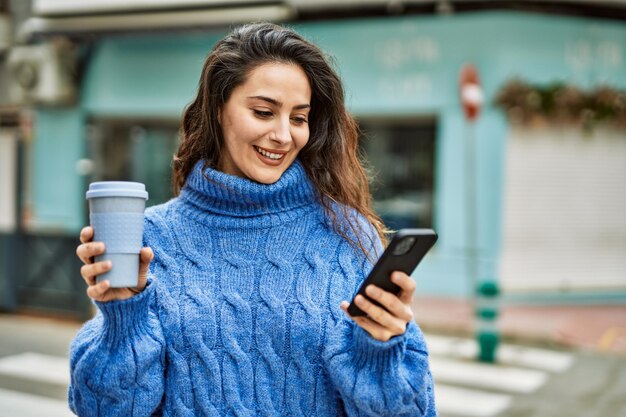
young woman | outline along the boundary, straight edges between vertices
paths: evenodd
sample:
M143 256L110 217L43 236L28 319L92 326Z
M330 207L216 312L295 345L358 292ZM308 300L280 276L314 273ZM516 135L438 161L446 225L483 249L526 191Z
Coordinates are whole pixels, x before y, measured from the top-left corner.
M94 278L112 266L92 259L106 250L102 242L92 242L93 229L83 228L77 254L85 264L80 270L99 311L79 332L71 347L70 407L78 415L163 416L436 416L426 345L410 310L415 284L405 273L393 272L392 279L403 291L397 296L371 286L367 294L386 308L382 309L361 296L355 301L368 316L351 318L345 311L349 300L383 250L383 225L371 209L367 181L357 155L357 126L345 108L342 84L320 50L289 29L271 24L253 24L240 27L217 43L204 64L197 96L184 113L181 145L174 160L173 176L178 198L147 210L138 287L110 289L107 280L97 284Z

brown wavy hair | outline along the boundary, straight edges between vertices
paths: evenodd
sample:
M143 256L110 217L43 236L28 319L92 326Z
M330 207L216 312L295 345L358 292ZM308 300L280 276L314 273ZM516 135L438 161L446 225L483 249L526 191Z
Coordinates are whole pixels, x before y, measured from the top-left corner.
M318 193L322 204L331 220L335 230L350 242L356 245L371 259L369 251L364 248L373 242L363 242L363 236L371 236L371 231L351 213L351 209L356 210L371 224L382 241L386 244L385 228L381 220L371 208L371 195L366 174L358 150L359 129L357 124L344 105L344 90L340 79L321 50L289 28L270 23L255 23L238 27L216 44L206 59L203 67L196 97L186 108L183 115L181 141L173 162L173 185L175 193L179 193L193 167L199 160L203 160L206 167L218 168L223 150L223 136L218 120L218 111L226 102L235 88L243 84L251 71L260 65L274 62L295 64L302 68L309 80L312 92L309 120L310 134L309 140L298 156Z

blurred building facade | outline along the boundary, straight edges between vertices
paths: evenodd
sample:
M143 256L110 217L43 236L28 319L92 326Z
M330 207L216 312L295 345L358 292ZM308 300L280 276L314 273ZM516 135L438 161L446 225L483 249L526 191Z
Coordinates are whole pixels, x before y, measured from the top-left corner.
M559 91L590 91L603 85L617 100L626 87L626 3L608 2L592 7L571 4L565 10L548 7L545 2L481 2L429 1L398 2L302 1L264 2L168 1L69 1L37 0L26 10L22 2L5 2L0 10L0 33L10 33L0 40L0 96L0 308L30 307L79 312L88 310L74 252L79 229L88 222L84 193L89 182L99 180L130 180L146 182L153 205L170 199L170 161L177 144L181 113L194 96L204 57L233 24L257 20L285 22L330 53L345 83L348 104L363 129L362 147L378 180L374 181L375 207L391 227L434 227L441 239L415 275L420 293L448 297L472 297L475 278L468 275L467 256L476 257L477 279L496 279L509 297L550 302L626 302L626 132L624 125L601 122L590 127L568 118L526 117L524 105L501 108L497 99L515 87L514 78L527 83L521 94L532 102L538 93L527 85L550 86L559 81ZM459 101L459 70L469 62L478 69L485 102L475 123L467 122ZM467 153L475 142L475 248L468 251ZM512 5L533 3L530 11Z

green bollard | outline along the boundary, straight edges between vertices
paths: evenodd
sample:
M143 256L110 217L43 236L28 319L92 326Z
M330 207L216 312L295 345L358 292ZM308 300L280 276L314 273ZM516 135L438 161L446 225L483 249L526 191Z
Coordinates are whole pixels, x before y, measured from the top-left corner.
M499 286L495 280L484 280L478 287L478 300L476 310L477 327L476 332L476 338L478 343L479 349L478 359L482 362L495 363L497 348L500 341L500 333L497 326L497 321L499 313L498 304Z

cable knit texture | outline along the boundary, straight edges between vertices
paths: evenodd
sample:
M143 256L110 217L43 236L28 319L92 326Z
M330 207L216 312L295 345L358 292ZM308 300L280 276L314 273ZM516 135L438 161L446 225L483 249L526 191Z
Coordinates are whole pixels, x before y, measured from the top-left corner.
M146 211L144 242L156 252L145 291L129 300L97 303L99 313L82 328L71 345L71 383L68 396L71 410L82 416L436 416L426 345L417 324L411 322L406 333L387 342L377 341L347 318L339 306L341 301L350 299L372 266L365 257L331 227L301 164L297 160L275 184L264 185L196 165L179 197ZM352 214L363 225L379 255L382 248L373 228L360 216Z

